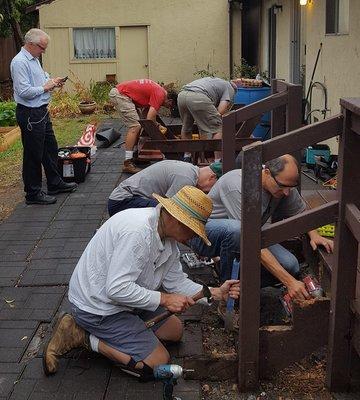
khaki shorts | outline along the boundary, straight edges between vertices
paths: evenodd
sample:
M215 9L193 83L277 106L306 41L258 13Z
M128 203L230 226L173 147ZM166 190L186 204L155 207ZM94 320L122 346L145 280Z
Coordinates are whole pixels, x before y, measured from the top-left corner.
M110 89L109 96L110 102L114 105L119 114L122 121L127 128L137 127L140 126L139 122L139 116L134 103L130 98L118 92L117 88Z
M213 135L222 131L222 118L210 98L208 98L204 93L193 92L184 90L179 93L177 102L180 115L182 122L182 133L191 133L193 130L193 123L196 122L199 132L201 136L206 136L211 139Z

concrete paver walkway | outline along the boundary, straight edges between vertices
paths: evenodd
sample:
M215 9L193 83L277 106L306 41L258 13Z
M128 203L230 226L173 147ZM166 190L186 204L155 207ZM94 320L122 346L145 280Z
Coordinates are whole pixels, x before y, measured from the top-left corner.
M112 146L105 149L99 149L93 160L91 172L75 193L57 195L57 204L46 206L28 206L23 203L18 205L11 216L0 225L0 399L22 400L59 399L115 400L122 399L144 399L150 396L153 400L162 398L162 383L138 383L136 379L127 376L100 355L83 352L75 352L62 359L58 373L52 377L45 377L42 370L42 345L50 330L51 325L60 311L69 311L69 304L67 300L67 291L69 279L78 259L95 231L107 217L106 205L109 194L121 178L121 167L123 160L123 151ZM193 400L201 398L200 382L181 380L175 391L184 400ZM173 347L174 361L181 364L181 359L186 352L184 344Z

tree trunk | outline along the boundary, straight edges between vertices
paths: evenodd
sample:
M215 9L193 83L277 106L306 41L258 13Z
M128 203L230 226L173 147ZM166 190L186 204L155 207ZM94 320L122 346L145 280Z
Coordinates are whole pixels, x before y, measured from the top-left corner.
M24 42L20 27L18 21L16 21L13 15L13 11L12 4L10 0L4 0L5 5L5 9L8 15L10 24L13 32L13 35L17 51L20 51L22 46L23 46Z

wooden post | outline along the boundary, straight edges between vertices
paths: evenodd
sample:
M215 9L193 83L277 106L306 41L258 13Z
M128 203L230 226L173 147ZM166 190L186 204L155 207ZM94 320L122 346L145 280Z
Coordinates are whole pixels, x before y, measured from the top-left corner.
M352 118L360 116L360 101L342 99L341 104L344 109L344 126L343 133L340 138L339 151L339 161L338 180L339 216L336 230L334 260L334 265L332 270L330 323L326 383L331 391L345 391L349 389L350 381L351 357L351 318L350 305L355 296L358 248L358 243L346 224L346 205L352 203L359 208L360 204L360 169L358 163L360 151L360 135L351 130Z
M242 195L240 254L240 278L241 286L240 290L239 323L239 345L238 350L239 358L238 381L240 391L246 391L254 389L258 385L259 365L259 335L260 313L260 266L261 232L262 186L261 182L262 160L262 150L261 143L257 142L243 148L242 163Z
M236 119L235 115L236 111L230 113L223 117L222 142L222 158L223 166L222 164L223 174L235 168L235 151L236 129Z
M286 131L286 117L285 119L286 112L286 106L282 106L272 110L271 115L271 138L284 134ZM284 86L284 82L278 81L280 80L273 79L271 85L271 93L274 94L286 90Z

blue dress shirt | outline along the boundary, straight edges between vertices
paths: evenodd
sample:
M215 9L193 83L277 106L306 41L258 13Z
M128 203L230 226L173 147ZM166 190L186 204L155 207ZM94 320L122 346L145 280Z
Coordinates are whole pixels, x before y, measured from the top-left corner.
M49 74L44 71L38 59L30 54L23 46L21 50L13 59L10 66L10 67L14 91L14 99L16 103L29 107L39 107L49 103L50 99L50 92L45 92L43 86L49 79Z

